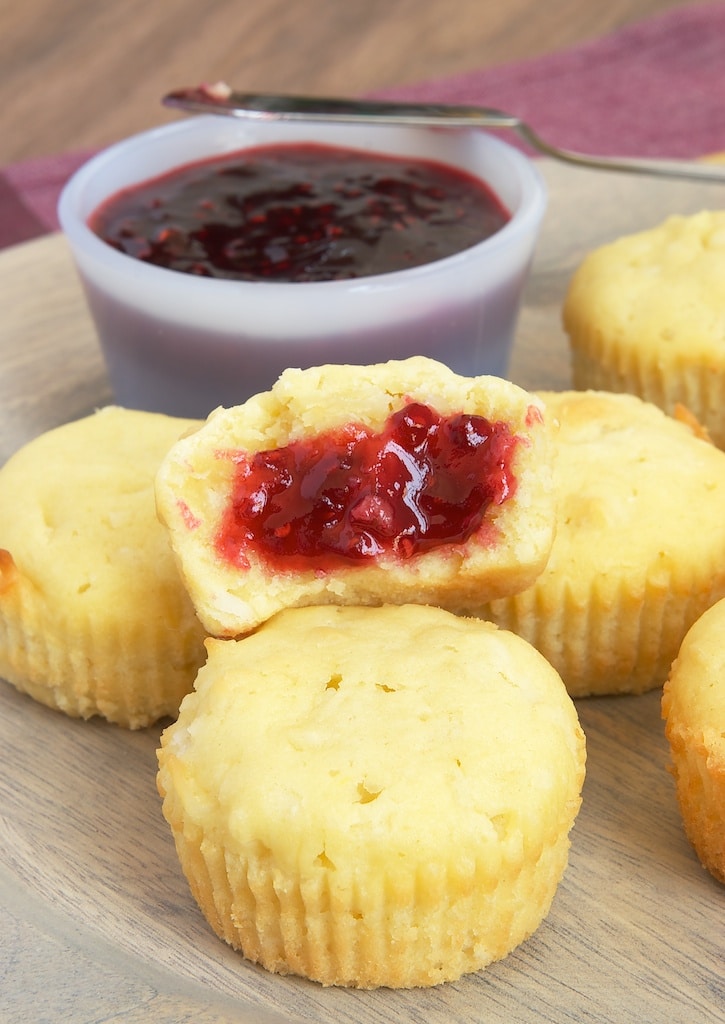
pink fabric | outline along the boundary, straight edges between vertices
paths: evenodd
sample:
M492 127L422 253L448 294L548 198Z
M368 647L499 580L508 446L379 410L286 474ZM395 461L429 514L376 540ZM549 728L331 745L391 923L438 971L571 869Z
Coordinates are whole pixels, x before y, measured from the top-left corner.
M431 81L387 92L391 98L477 104L498 108L521 117L552 144L596 154L689 158L725 150L725 3L712 3L676 9L566 51L515 64L481 70L440 81Z
M64 183L92 154L91 149L62 155L24 161L9 165L0 172L0 248L5 247L43 235L58 228L56 208L59 195Z
M499 108L518 115L552 143L592 153L689 158L725 150L725 3L708 3L673 10L569 50L521 62L490 68L379 93L392 98L475 104ZM62 184L91 154L87 151L21 162L0 170L0 247L11 245L57 229L56 204Z

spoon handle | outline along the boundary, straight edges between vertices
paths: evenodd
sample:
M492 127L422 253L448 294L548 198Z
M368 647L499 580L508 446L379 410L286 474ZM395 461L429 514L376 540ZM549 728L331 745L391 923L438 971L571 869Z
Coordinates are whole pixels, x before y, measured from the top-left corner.
M216 113L240 118L326 122L356 122L429 126L504 128L516 131L522 139L539 152L565 162L589 168L671 178L694 179L702 182L725 183L725 165L695 161L588 155L554 146L543 139L518 117L490 108L461 105L427 104L388 101L345 99L236 92L223 83L176 90L163 97L164 105L195 113Z
M526 124L520 121L513 127L523 139L540 152L564 162L594 169L659 177L693 180L704 182L725 184L725 164L709 163L705 161L697 161L610 156L599 156L584 154L559 147L555 147L545 141Z

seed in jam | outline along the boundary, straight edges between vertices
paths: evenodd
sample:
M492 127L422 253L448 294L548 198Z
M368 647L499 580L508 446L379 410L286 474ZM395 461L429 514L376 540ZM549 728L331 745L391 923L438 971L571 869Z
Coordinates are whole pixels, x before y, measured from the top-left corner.
M89 219L89 227L112 247L139 260L192 275L250 281L299 282L342 280L390 272L426 264L471 247L498 231L511 217L498 199L480 180L456 168L441 163L313 144L274 144L190 164L116 194L96 209Z
M390 416L379 434L358 424L248 456L233 452L223 454L236 462L230 499L216 539L217 553L225 560L240 567L248 565L248 554L251 549L269 565L279 569L322 569L392 554L403 560L442 545L463 543L482 528L487 510L502 503L515 492L516 483L512 468L513 452L519 440L506 424L463 413L444 417L425 404L413 402Z

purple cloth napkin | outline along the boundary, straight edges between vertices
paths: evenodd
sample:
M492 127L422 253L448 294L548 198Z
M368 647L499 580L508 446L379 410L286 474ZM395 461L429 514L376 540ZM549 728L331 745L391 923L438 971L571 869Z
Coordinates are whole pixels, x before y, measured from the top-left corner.
M710 3L673 10L569 50L519 63L476 71L440 81L430 81L386 92L390 98L475 104L498 108L519 116L553 144L598 155L632 155L650 157L693 158L725 150L725 3Z
M24 161L9 165L0 172L0 249L15 244L43 235L58 228L56 209L58 198L64 183L92 154L92 149L61 155Z
M725 150L725 4L719 2L679 8L568 50L534 59L385 91L390 98L474 104L497 107L520 116L552 143L590 153L689 158ZM0 171L0 249L57 229L56 202L64 182L91 154L87 151L16 163Z

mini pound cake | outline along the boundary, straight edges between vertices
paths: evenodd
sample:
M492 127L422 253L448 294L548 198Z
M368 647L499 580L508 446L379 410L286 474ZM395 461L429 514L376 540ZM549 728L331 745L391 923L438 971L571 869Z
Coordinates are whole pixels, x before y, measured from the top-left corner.
M270 971L302 975L323 984L365 988L430 986L479 969L504 956L531 934L546 916L568 860L569 833L577 814L585 768L585 745L574 707L554 669L526 642L485 622L418 605L365 607L325 606L283 610L244 639L207 641L208 659L176 722L163 731L157 781L184 873L208 923L221 938Z
M543 568L551 546L555 519L548 439L540 401L507 381L491 377L463 378L431 359L418 357L365 367L340 365L285 371L272 389L235 408L215 410L201 429L174 444L157 477L157 503L197 612L210 633L222 637L241 636L284 607L331 603L359 605L433 603L453 610L481 591L491 598L525 588Z
M138 728L175 713L204 659L204 633L180 579L166 533L155 513L154 480L160 461L171 444L195 422L108 406L95 414L43 434L18 451L0 471L0 675L38 701L78 718L98 715L125 727Z
M677 795L686 833L702 863L719 882L725 883L725 600L721 600L696 621L686 635L663 692L662 709L671 755Z
M725 454L699 435L698 427L670 418L657 407L632 395L591 392L541 393L550 419L557 424L554 461L558 508L556 536L547 568L528 589L516 595L492 602L478 612L528 639L556 667L572 696L641 692L662 685L686 631L703 611L725 594Z
M652 229L621 238L590 253L573 275L563 308L564 325L570 340L574 387L632 392L672 413L679 403L689 408L719 447L725 448L725 330L725 211L704 211L692 216L674 216Z

